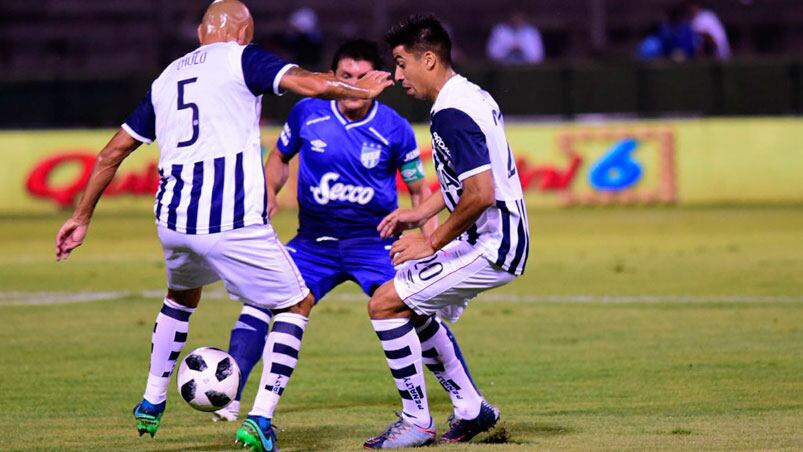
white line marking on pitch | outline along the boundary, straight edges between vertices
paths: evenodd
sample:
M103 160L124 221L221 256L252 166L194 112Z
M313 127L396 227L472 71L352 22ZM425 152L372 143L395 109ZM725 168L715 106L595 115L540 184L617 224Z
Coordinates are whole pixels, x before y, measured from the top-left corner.
M595 295L520 295L499 292L480 295L477 302L545 303L595 303L610 304L643 303L753 303L803 302L803 296L763 295ZM98 301L111 301L123 298L160 298L164 296L165 290L155 289L146 291L42 292L0 291L0 306L28 306L70 304ZM326 299L342 301L367 301L368 297L364 294L352 293L327 295ZM211 290L204 293L205 298L227 299L226 293L221 290Z

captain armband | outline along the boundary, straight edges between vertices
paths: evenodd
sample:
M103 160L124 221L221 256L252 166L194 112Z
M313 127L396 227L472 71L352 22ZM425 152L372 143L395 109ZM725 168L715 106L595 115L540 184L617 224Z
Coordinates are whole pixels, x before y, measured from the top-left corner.
M411 183L420 180L424 178L424 170L423 165L420 159L419 159L402 164L401 171L402 178L405 183Z

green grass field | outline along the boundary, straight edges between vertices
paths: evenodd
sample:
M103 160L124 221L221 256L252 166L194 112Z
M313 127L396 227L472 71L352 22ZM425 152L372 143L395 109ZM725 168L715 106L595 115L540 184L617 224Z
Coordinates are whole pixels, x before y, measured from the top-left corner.
M526 276L475 301L454 328L476 379L488 399L502 408L502 430L477 438L486 443L438 448L444 450L803 450L803 210L798 206L741 207L530 210L533 244ZM168 412L155 439L137 437L130 411L144 389L152 324L160 305L164 276L160 249L149 212L112 215L101 208L85 245L63 264L52 261L54 235L65 215L0 218L0 450L231 450L236 424L213 424L207 415L188 408L171 384ZM354 450L388 424L400 405L379 344L367 319L364 296L348 283L313 311L298 367L276 414L282 451ZM186 351L208 344L224 348L240 305L219 298L220 286L212 287L216 295L204 301L193 319ZM435 380L427 379L433 413L442 432L451 406ZM288 211L274 220L282 238L289 239L296 221ZM249 407L257 384L250 382L243 401Z

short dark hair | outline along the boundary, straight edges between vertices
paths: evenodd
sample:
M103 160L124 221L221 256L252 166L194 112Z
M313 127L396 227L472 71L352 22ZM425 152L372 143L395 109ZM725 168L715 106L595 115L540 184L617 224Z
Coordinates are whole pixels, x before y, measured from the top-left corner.
M383 61L377 43L363 39L356 39L347 41L340 45L334 55L331 66L331 71L336 71L339 63L342 59L350 58L356 61L367 61L372 64L374 70L381 70L383 67Z
M452 62L451 55L452 44L448 32L438 19L432 14L424 14L422 15L412 15L391 29L386 35L386 42L392 49L400 45L404 46L409 51L418 55L426 51L430 51L436 54L446 65L451 66Z

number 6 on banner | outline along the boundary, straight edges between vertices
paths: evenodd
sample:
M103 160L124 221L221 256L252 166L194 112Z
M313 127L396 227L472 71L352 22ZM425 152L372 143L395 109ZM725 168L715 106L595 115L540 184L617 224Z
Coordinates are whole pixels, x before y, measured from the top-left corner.
M639 143L635 139L629 138L616 143L613 148L596 163L589 172L589 182L595 188L602 191L618 191L623 190L635 184L640 179L642 172L641 165L632 158L631 153L637 149Z

